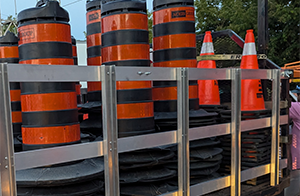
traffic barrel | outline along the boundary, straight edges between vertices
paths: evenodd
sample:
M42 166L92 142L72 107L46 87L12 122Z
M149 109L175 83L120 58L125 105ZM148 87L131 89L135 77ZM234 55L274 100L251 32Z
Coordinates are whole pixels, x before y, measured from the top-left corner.
M266 110L265 106L262 87L261 80L255 79L249 80L251 79L247 80L242 80L241 85L241 110L244 111L257 111ZM255 44L255 40L253 30L247 30L243 52L240 69L259 69Z
M148 21L145 1L134 0L130 1L124 0L119 0L117 1L102 1L102 56L103 64L108 65L125 66L141 66L150 67L149 46ZM154 124L154 116L152 96L152 86L150 81L143 81L141 82L117 82L117 112L119 137L148 133L155 131Z
M76 39L72 36L71 35L72 45L72 51L74 63L74 65L78 65L77 49L76 43ZM82 103L81 98L81 87L80 82L76 82L76 90L77 100L77 104L81 104Z
M80 128L78 120L78 113L76 95L75 83L70 82L60 83L49 82L41 83L27 82L29 83L21 83L21 93L22 113L23 123L22 128L23 150L37 149L76 143L80 142ZM32 8L21 11L18 16L19 50L20 60L20 64L74 65L72 50L72 46L68 12L59 6L58 1L40 1L35 8Z
M194 4L194 0L153 0L153 7L154 10L153 15L153 67L182 67L195 68L197 67L196 54L196 42L195 27ZM154 88L153 90L154 108L155 112L177 112L177 82L160 81L156 81L152 83ZM189 102L190 110L199 110L198 88L197 81L190 81L189 92Z
M78 65L78 59L77 52L76 39L72 36L71 35L72 45L72 53L74 64L74 65Z
M220 101L219 90L218 81L216 80L198 80L198 89L199 105L220 105ZM212 32L208 31L205 34L204 40L202 45L201 52L200 56L213 55L214 55L214 50L211 33ZM216 69L216 62L213 60L203 60L205 61L201 61L197 64L197 68L214 69Z
M88 66L99 66L102 64L101 51L101 44L102 46L101 37L101 0L89 0L91 1L87 1L86 5L87 15L86 13L87 33L87 57L88 55L87 62ZM101 102L101 82L88 82L88 89L87 101L90 102Z
M20 83L16 82L11 82L10 85L10 98L11 102L12 118L13 133L15 140L17 137L21 135L22 118L21 105L21 96ZM1 37L0 38L0 63L19 63L18 41L18 39L13 33L9 32L7 32L7 34ZM16 148L21 148L19 144L18 146L16 140L15 141L15 151L17 150Z

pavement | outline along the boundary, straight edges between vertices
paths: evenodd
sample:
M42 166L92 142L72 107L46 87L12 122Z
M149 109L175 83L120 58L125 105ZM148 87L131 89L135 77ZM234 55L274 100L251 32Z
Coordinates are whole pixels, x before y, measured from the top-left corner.
M290 177L290 185L289 187L285 189L285 196L300 196L300 170L294 170L296 171L292 171Z

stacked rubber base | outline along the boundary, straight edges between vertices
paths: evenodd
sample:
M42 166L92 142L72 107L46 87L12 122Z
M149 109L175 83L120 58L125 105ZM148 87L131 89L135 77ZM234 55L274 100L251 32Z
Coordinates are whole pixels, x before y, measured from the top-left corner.
M189 126L190 128L204 126L212 125L217 123L218 115L218 113L209 113L202 109L198 109L200 110L190 110L189 113ZM164 131L177 130L177 112L155 112L155 120L156 130L159 131Z
M241 155L242 157L241 164L242 170L243 170L269 163L270 162L271 150L271 132L270 128L266 128L268 129L263 129L242 133L241 137L242 141ZM230 136L226 136L221 138L221 142L223 150L224 150L223 154L224 158L222 164L224 171L230 171L231 144L231 140Z
M73 163L54 166L17 171L16 174L16 178L18 189L18 195L42 196L80 196L93 195L101 190L103 186L103 182L97 180L102 177L104 173L104 164L102 158L95 158L93 159L85 160Z

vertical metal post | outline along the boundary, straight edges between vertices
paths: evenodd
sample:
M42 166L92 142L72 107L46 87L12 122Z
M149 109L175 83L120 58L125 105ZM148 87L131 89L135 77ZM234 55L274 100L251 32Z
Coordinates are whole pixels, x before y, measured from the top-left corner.
M12 125L11 110L10 93L8 77L7 70L7 64L0 64L0 109L1 113L0 118L0 172L1 184L0 191L1 189L0 196L13 196L17 195L16 188L15 174L14 159L13 135Z
M231 196L240 196L241 192L241 70L239 69L231 69L231 81L232 79L231 86L232 84L231 91Z
M177 132L178 152L178 196L190 196L190 177L189 144L189 138L188 134L189 126L189 89L188 68L178 68L177 71L177 120L178 128Z
M102 66L101 69L102 93L103 122L103 138L104 152L105 174L105 192L106 196L120 196L119 181L119 169L118 156L117 141L118 137L117 118L117 100L116 83L116 79L115 66Z
M279 128L280 122L280 74L280 70L276 69L275 68L272 72L273 83L272 84L272 113L271 122L272 128L271 159L271 165L270 169L271 173L271 179L270 184L271 186L275 186L279 184L279 134L280 126Z

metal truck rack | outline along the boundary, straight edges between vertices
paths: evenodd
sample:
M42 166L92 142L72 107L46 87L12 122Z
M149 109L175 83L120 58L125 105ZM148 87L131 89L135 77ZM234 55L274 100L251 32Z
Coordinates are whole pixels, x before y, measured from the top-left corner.
M235 68L229 69L201 69L173 68L131 67L99 66L91 66L87 67L79 66L45 65L32 65L0 64L0 109L1 113L0 120L0 196L17 196L15 170L20 170L103 156L105 163L105 190L107 196L120 196L119 181L118 154L119 153L171 144L178 144L178 176L179 186L177 192L164 194L168 196L193 196L205 194L231 186L231 196L237 196L241 195L241 182L267 174L271 174L270 186L276 186L279 182L279 169L287 168L287 159L279 160L279 127L288 123L288 115L280 116L280 79L288 77L279 69L267 70L243 70ZM11 113L9 86L9 82L50 82L97 81L102 81L103 119L103 141L30 151L14 153L12 136ZM116 104L116 81L177 81L178 91L178 130L153 134L122 138L118 139ZM231 123L220 124L189 129L188 94L188 80L200 80L231 80L232 95L232 116ZM232 141L231 148L231 175L202 183L189 187L189 141L210 137L218 136L231 134ZM272 100L272 117L255 120L241 121L241 79L267 79L273 81ZM272 127L271 163L261 166L241 171L241 133L247 131L267 127Z

